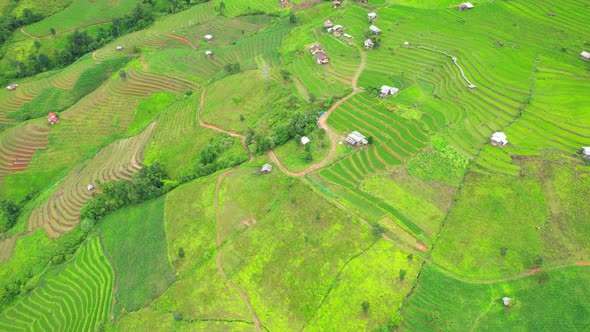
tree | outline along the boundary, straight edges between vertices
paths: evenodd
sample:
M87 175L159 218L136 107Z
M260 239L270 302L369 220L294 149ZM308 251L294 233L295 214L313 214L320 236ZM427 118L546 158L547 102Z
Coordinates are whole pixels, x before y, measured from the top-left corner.
M178 251L178 257L180 258L184 258L185 256L185 252L183 248L181 246Z
M243 115L241 114L240 113L239 119L241 122L245 121L245 119Z
M229 73L231 74L236 73L240 71L240 65L237 61L236 63L227 64L224 66L224 70Z
M34 45L37 50L42 46L40 42L41 41L35 40L34 43Z
M289 15L289 21L291 24L295 24L297 20L297 19L294 13L292 11Z
M45 70L47 70L51 68L51 62L48 56L43 53L40 53L38 57L38 61L41 67Z
M288 70L281 70L280 73L282 77L282 78L285 82L289 81L291 74Z
M221 1L219 5L219 10L221 15L224 15L225 8L225 4L224 1Z
M399 279L400 281L404 281L405 277L407 273L407 271L403 269L400 269L399 274Z
M119 76L123 79L125 80L127 77L126 72L124 70L120 70L119 72Z
M386 231L384 227L378 223L376 223L372 229L372 233L375 238L379 238L381 235L382 234Z
M372 136L368 136L367 139L368 144L373 144L374 140Z
M20 208L14 201L10 200L2 200L0 203L0 234L12 228L16 223L18 219L20 212Z
M368 311L370 308L370 303L368 301L364 301L361 305L362 309L364 313L368 313Z
M56 35L56 30L54 28L50 28L50 31L51 35Z

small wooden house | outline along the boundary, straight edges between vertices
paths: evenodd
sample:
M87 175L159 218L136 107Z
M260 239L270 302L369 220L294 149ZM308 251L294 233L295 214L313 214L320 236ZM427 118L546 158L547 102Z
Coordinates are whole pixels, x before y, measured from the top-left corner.
M205 51L205 54L207 58L213 58L214 56L213 52L209 50Z
M209 35L205 35L204 38L207 42L211 42L213 38L213 36L208 34Z
M321 52L318 52L314 55L316 56L316 60L317 64L322 65L322 64L326 64L329 62L329 58L328 57L325 53Z
M59 119L56 113L52 112L48 113L48 121L51 125L59 123Z
M310 141L310 139L306 136L302 136L301 139L301 144L304 145L308 144Z
M341 25L335 25L330 32L331 32L336 36L338 36L342 34L343 32L343 26Z
M367 14L367 17L369 21L375 20L377 18L377 14L375 12L371 12Z
M369 28L370 31L372 32L376 35L377 35L381 34L381 30L374 25L371 25Z
M272 172L272 165L267 163L268 164L264 164L259 172L261 174L267 174Z
M116 50L119 51L120 51L124 48L121 46L116 46Z
M351 39L353 38L350 34L344 33L341 35L346 38Z
M581 154L584 159L589 160L590 160L590 147L582 147L582 149Z
M388 95L392 95L396 94L399 90L398 88L392 87L385 85L384 85L380 87L380 97L383 98L387 97Z
M328 19L325 22L324 20L323 27L326 29L332 28L334 25L332 21Z
M583 50L580 54L580 57L585 60L590 60L590 52L584 51Z
M333 8L338 8L341 4L341 0L333 0L332 2Z
M470 3L470 2L467 2L463 3L458 6L458 10L462 11L472 9L474 8L473 4Z
M354 131L349 134L345 140L349 145L353 146L364 145L368 144L368 141L365 136L361 134L357 131Z
M310 52L314 55L319 52L323 52L324 50L322 46L318 44L314 44L310 49Z
M505 307L509 307L510 306L511 298L507 297L504 297L502 298L503 304Z
M493 146L504 146L507 144L508 144L507 136L502 132L496 132L491 136L490 141Z
M11 91L16 90L16 88L20 85L16 84L11 84L7 86L7 89Z
M368 49L372 49L374 46L374 42L370 39L366 39L364 42L364 47Z
M92 184L88 184L87 186L87 190L90 191L91 191L96 187Z

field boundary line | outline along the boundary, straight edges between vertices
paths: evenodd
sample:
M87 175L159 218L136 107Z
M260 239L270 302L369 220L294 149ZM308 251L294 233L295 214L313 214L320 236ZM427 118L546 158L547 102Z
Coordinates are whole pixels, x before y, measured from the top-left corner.
M458 58L449 54L445 51L441 51L422 46L416 46L416 49L417 48L439 53L444 55L450 58L459 70L464 80L468 83L468 87L472 89L476 88L476 87L466 76L462 68L457 62Z
M112 302L110 306L110 313L111 321L115 320L114 314L114 310L116 302L119 301L117 292L118 286L119 274L116 266L113 259L107 251L104 243L103 238L101 233L97 231L96 233L99 239L100 244L103 252L113 269L114 274L113 287L113 291Z

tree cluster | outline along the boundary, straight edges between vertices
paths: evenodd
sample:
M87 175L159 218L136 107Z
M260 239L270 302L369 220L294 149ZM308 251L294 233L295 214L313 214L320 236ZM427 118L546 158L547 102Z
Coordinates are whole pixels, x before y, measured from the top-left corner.
M163 168L158 162L143 168L132 176L131 180L108 181L100 186L102 193L96 195L85 203L81 212L81 219L90 219L96 221L100 220L108 214L125 206L133 204L137 204L147 200L159 197L174 188L176 184L169 181L170 180Z
M29 193L21 202L17 203L12 200L8 200L6 199L0 200L0 234L1 234L9 230L16 225L17 222L23 207L33 198L35 197L36 193Z

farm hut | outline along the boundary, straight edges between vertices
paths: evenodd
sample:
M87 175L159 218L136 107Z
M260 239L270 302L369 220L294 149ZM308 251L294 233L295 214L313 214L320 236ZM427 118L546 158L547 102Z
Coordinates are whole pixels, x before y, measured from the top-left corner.
M8 85L7 88L7 89L13 91L11 90L16 90L16 89L18 86L18 84L10 84L12 85Z
M364 43L364 47L368 49L372 49L374 46L374 42L370 39L366 39Z
M370 31L377 35L380 34L381 34L381 30L374 25L371 25L369 28Z
M458 10L462 11L465 10L473 9L475 7L469 2L464 2L466 3L462 3L458 6Z
M405 46L409 46L409 42L404 42L403 45Z
M343 26L341 25L335 25L332 29L332 31L331 31L335 36L339 36L340 35L343 33Z
M398 88L392 87L385 85L384 85L380 87L380 97L383 98L387 97L388 95L392 95L396 94L399 90Z
M582 157L587 160L590 160L590 147L582 147Z
M508 297L504 297L502 298L503 304L506 308L507 307L510 305L511 300L512 299Z
M52 112L48 113L48 121L51 125L59 123L59 119L56 113Z
M124 48L121 46L116 46L116 50L119 51L120 51Z
M363 145L364 145L368 144L368 140L366 139L364 135L360 134L358 131L354 131L349 134L345 140L346 142L352 146Z
M264 164L259 172L261 174L267 174L272 172L272 165L267 163L268 164Z
M324 20L323 27L327 29L328 29L333 27L334 25L332 21L328 19L325 22Z
M321 52L318 52L314 55L316 56L316 60L317 64L321 65L322 64L326 64L329 62L329 58L328 57L325 53Z
M208 50L204 52L206 53L205 54L207 58L213 58L213 56L214 56L212 51Z
M377 18L377 14L375 12L371 12L367 14L367 17L369 21L371 21Z
M310 141L310 139L306 136L302 136L301 139L301 143L304 145L308 144Z
M490 139L492 145L495 146L503 146L507 144L508 143L507 136L502 132L494 132Z
M214 36L207 34L209 35L205 35L204 38L207 42L208 42L212 41L213 37Z
M314 55L319 52L323 52L324 50L322 46L318 44L315 45L314 45L310 48L310 52Z
M349 39L354 38L352 36L346 33L343 34L344 37Z
M333 0L332 2L333 4L333 8L336 8L340 6L341 4L341 0Z
M356 2L361 3L366 3L369 1L367 0L356 0Z
M91 191L95 188L93 184L88 184L87 186L87 190L90 191Z
M585 60L590 60L590 52L584 51L583 50L580 54L580 57Z

